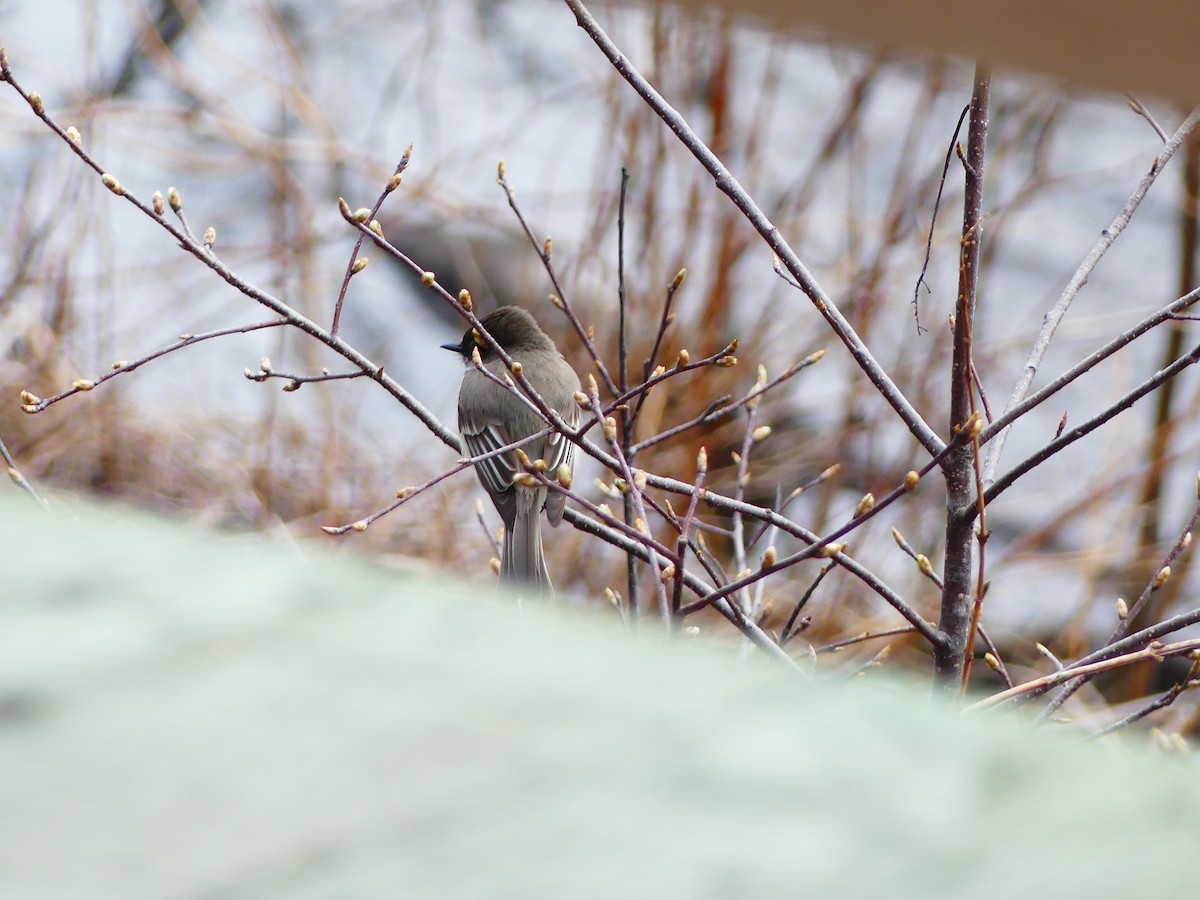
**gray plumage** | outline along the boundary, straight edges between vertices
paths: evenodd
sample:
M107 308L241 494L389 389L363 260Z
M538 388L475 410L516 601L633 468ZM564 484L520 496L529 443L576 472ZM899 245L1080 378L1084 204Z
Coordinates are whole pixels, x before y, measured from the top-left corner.
M543 487L529 488L514 484L513 477L519 470L514 450L477 463L475 471L504 523L505 535L500 574L501 583L521 583L545 594L553 591L543 553L540 521L543 508L552 526L560 524L566 496ZM542 431L547 425L529 406L471 366L471 353L478 346L484 367L502 379L508 371L503 361L468 330L458 344L442 345L459 353L467 364L459 394L458 423L466 454L473 457ZM522 364L523 373L535 391L573 427L579 423L580 411L572 396L581 388L578 377L531 315L517 306L502 306L481 319L481 324L511 358ZM574 445L557 433L524 442L520 447L531 460L544 459L551 477L561 464L574 468Z

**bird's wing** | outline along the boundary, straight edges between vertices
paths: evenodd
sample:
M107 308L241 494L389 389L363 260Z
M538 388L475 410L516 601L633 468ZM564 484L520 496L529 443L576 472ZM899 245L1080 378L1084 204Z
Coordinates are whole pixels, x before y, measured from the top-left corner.
M559 467L565 464L573 473L575 464L576 445L555 431L547 438L545 449L545 458L550 476L553 478ZM564 494L552 490L546 499L546 513L551 524L557 526L562 518L566 498ZM574 403L559 412L562 417L573 429L578 427L582 412Z
M475 467L481 483L490 496L505 523L510 526L515 514L515 498L513 488L513 478L517 471L514 453L510 450L476 463ZM512 443L506 429L498 421L480 419L460 409L459 425L469 457L476 457Z

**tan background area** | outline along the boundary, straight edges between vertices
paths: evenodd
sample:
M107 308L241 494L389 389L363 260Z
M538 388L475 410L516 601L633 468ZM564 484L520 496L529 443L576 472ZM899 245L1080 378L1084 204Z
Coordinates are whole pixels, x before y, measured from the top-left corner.
M716 5L764 18L783 30L817 29L835 38L892 48L947 53L1054 76L1081 86L1153 94L1191 105L1200 99L1200 5L1193 0L1130 3L1119 0L1063 0L1054 3L1025 0L962 3L943 0L872 0L709 0L703 4L692 0L692 5Z

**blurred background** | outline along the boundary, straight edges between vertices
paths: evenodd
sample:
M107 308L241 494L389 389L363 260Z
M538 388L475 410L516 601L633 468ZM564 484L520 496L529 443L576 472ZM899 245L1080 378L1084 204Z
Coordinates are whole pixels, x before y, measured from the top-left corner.
M822 347L829 355L769 394L758 414L773 433L753 450L747 499L769 506L835 464L841 469L786 507L790 517L819 534L845 521L864 492L885 493L926 458L801 294L774 275L770 252L672 135L614 73L562 4L548 0L261 2L154 0L108 4L0 5L0 30L16 77L136 195L177 186L194 230L216 227L218 254L243 277L327 325L356 236L337 213L337 197L369 207L411 142L414 162L379 217L390 239L452 290L467 286L483 308L516 301L535 312L582 374L589 360L548 297L551 284L495 182L499 160L538 239L551 235L562 286L611 365L616 364L617 206L622 167L629 169L625 263L635 373L647 355L671 278L687 267L665 353L711 354L737 336L741 365L682 377L648 401L639 438L692 418L720 396L749 391L761 364L772 377ZM453 463L455 456L377 387L361 380L308 385L293 394L243 377L264 355L289 372L345 367L305 336L276 329L195 345L29 417L18 408L21 389L45 397L189 334L266 320L269 316L174 246L169 237L109 192L11 91L0 94L0 190L6 211L0 268L0 434L32 482L113 496L192 520L446 568L488 585L493 547L473 511L481 494L471 473L462 473L361 533L329 539L318 528L359 519ZM971 91L972 63L892 54L777 33L717 12L595 3L594 11L617 43L747 186L930 425L947 431L950 329L958 266L963 169L952 160L935 228L930 225L946 154ZM1190 513L1195 497L1197 380L1190 374L1026 477L989 509L987 624L1015 672L1044 665L1034 640L1066 657L1083 653L1112 628L1116 597L1135 598ZM1126 99L1001 70L994 79L976 362L993 411L1006 401L1042 317L1163 148L1163 140ZM1195 230L1185 211L1184 173L1197 171L1197 144L1191 140L1160 178L1081 294L1052 346L1035 387L1194 285ZM342 334L452 426L461 363L437 346L462 334L459 320L399 267L367 248L372 264L351 282ZM1000 473L1052 439L1062 417L1081 423L1175 357L1193 326L1182 321L1138 341L1017 424ZM940 571L945 495L934 478L853 535L850 551L932 619L939 592L892 540L893 526ZM612 616L603 589L623 587L625 558L565 527L549 541L550 566L561 594ZM859 582L835 569L805 607L814 646L903 623ZM698 447L708 447L714 487L732 491L745 421L740 415L658 444L638 459L645 469L691 481ZM773 580L758 601L763 626L776 631L821 567L816 560ZM1186 554L1150 614L1174 611L1193 588ZM1138 97L1169 136L1185 115L1170 102ZM853 671L881 649L877 640L850 648L832 664ZM929 671L923 648L898 640L892 658ZM932 251L926 289L916 290L928 240Z

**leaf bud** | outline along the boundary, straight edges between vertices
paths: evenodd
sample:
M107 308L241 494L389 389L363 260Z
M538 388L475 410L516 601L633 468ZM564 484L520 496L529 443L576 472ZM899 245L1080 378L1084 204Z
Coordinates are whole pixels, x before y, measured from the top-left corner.
M609 416L604 419L603 427L605 438L610 442L615 442L617 434L617 425L614 417Z
M870 512L875 507L875 498L872 492L868 492L860 499L854 510L854 518L858 518Z

